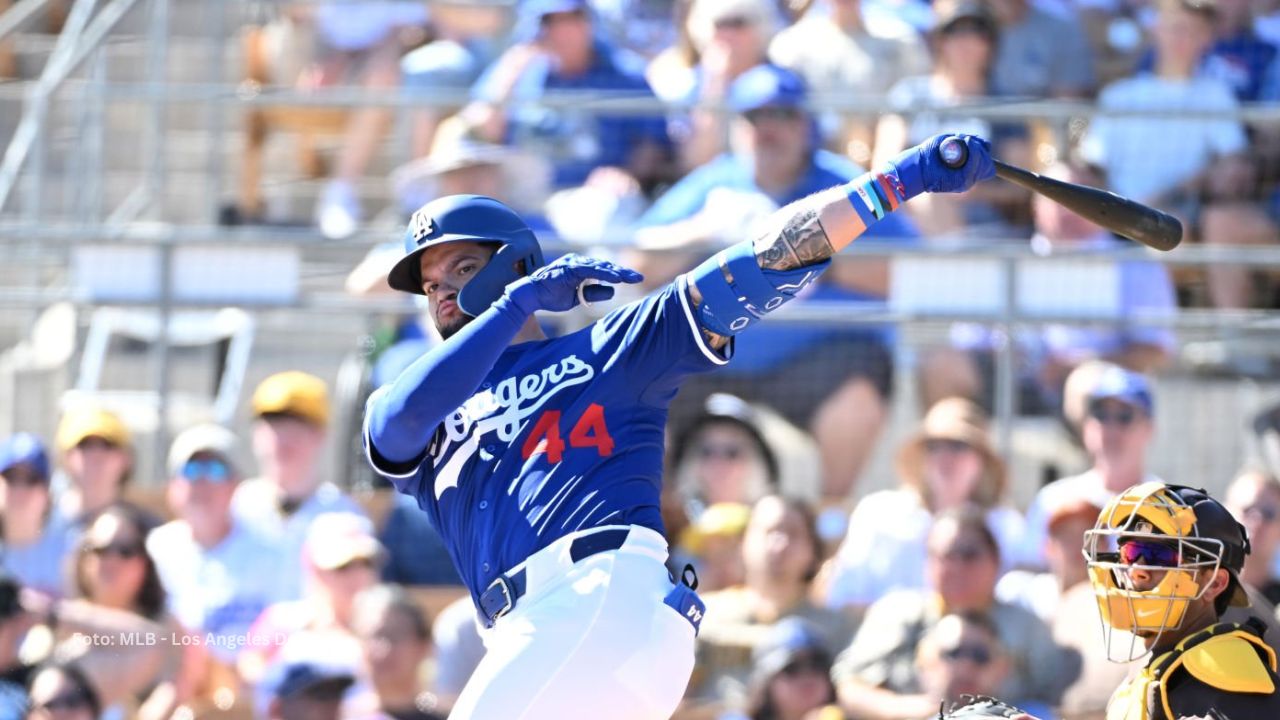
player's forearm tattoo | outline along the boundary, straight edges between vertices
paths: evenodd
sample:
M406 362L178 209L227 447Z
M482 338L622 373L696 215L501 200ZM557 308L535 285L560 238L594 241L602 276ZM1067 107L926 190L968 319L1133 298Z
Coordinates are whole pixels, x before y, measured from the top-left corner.
M781 228L772 228L754 241L754 248L760 267L775 270L790 270L820 263L832 257L835 252L826 233L819 220L818 205L807 201L790 214L780 218Z

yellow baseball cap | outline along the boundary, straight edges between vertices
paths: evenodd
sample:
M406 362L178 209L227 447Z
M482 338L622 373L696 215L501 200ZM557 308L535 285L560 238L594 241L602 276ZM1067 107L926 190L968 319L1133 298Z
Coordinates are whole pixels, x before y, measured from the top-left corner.
M729 502L714 503L706 508L681 535L680 543L685 549L694 554L702 553L708 539L715 537L724 537L728 538L739 537L744 533L750 518L751 506L745 504Z
M118 416L102 408L93 406L80 406L67 409L61 418L56 435L56 442L59 450L66 451L75 447L89 437L99 437L119 447L128 447L132 445L131 433Z
M255 417L276 413L298 416L318 426L326 426L329 418L329 403L326 383L318 377L299 371L287 371L272 375L261 382L253 394L252 407Z

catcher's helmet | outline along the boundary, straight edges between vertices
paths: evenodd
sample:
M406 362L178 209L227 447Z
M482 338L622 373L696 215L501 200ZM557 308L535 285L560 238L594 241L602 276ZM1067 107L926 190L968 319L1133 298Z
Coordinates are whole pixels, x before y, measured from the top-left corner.
M544 264L542 252L536 236L519 215L499 201L480 195L455 195L439 198L428 203L413 214L404 236L405 253L389 273L388 283L393 289L423 295L420 265L420 256L428 247L456 241L487 242L496 243L500 246L489 262L469 280L458 296L458 306L465 313L474 317L480 314L499 298L508 284L532 272Z
M1245 530L1222 505L1203 490L1157 482L1148 482L1133 486L1113 498L1101 512L1094 528L1085 533L1084 554L1104 625L1110 656L1114 628L1147 638L1180 627L1190 601L1201 597L1209 583L1198 578L1199 571L1225 569L1233 575L1232 583L1227 589L1231 604L1249 604L1236 578L1251 547ZM1139 573L1155 584L1140 588ZM1128 659L1134 659L1132 644Z

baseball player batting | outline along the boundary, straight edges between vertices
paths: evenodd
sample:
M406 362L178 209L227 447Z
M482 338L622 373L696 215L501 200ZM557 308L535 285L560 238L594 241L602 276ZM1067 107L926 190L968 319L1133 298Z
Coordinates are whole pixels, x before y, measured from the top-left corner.
M414 497L440 532L485 626L486 655L460 696L451 718L492 720L591 718L650 720L671 717L685 691L694 663L694 640L704 611L689 570L675 580L664 567L668 556L659 509L666 409L685 378L729 363L735 338L815 280L836 254L888 213L921 192L961 192L994 174L989 143L977 137L940 135L904 152L881 168L778 210L762 236L727 248L654 294L614 310L582 331L547 340L533 318L537 311L561 312L614 294L606 284L639 282L640 274L609 262L569 254L545 266L537 239L521 219L501 203L479 195L438 198L415 213L405 235L405 253L388 277L393 289L427 296L433 321L445 340L369 397L363 435L369 462L402 492ZM969 151L966 163L955 169L943 163L938 148L947 137L959 137Z

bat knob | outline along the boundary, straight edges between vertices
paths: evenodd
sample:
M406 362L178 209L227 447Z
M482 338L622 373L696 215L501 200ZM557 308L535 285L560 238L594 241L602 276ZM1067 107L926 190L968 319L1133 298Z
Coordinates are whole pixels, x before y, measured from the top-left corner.
M948 168L955 169L961 168L966 164L968 157L968 148L962 139L958 137L953 136L945 139L938 145L938 153L941 160Z

